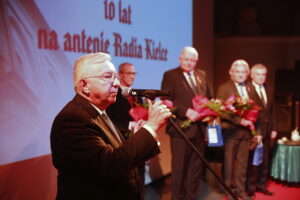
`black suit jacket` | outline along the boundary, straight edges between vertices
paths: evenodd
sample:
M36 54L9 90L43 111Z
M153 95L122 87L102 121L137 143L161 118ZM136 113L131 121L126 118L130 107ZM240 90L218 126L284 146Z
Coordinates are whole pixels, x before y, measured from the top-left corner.
M170 100L173 101L176 110L175 112L176 118L175 120L178 125L183 121L187 119L185 115L188 108L192 108L192 100L196 95L190 86L183 73L180 67L178 67L167 71L164 73L161 88L171 91ZM195 68L194 73L196 79L197 85L198 94L210 98L210 91L207 85L205 71ZM186 134L188 138L193 138L197 134L203 133L202 123L196 122L197 123L192 123L191 127L184 129L184 133ZM172 136L180 137L176 130L169 124L167 124L167 132Z
M133 121L132 117L129 115L129 111L131 107L131 106L127 98L123 97L121 92L121 88L119 88L117 96L116 102L110 105L106 110L106 111L110 118L118 128L123 135L125 135L129 130L128 131L128 126L130 121Z
M228 119L222 119L221 126L222 124L222 129L226 131L227 133L223 135L223 137L228 138L252 138L253 136L249 128L247 127L243 127L240 123L242 118L238 116L234 115L235 116L232 116ZM231 95L240 96L238 91L233 81L231 80L230 80L219 87L217 91L217 97L219 98L226 99ZM250 82L246 82L246 87L248 95L249 98L254 100L254 95L255 91L253 89ZM254 124L257 126L257 123Z
M58 171L58 186L57 199L103 199L107 200L120 199L140 199L138 183L139 180L136 166L141 163L144 162L159 153L159 149L156 141L148 131L143 128L133 136L122 143L117 141L97 110L86 100L82 96L76 95L73 100L68 103L56 117L53 123L51 133L51 146L53 163Z
M264 85L266 94L267 96L267 106L265 107L262 101L262 100L257 93L255 89L255 86L251 83L252 90L254 90L255 91L254 98L255 101L260 107L258 122L259 130L261 134L264 138L269 137L270 137L271 131L275 130L275 132L277 128L276 125L276 116L275 109L274 92L272 87L268 85Z

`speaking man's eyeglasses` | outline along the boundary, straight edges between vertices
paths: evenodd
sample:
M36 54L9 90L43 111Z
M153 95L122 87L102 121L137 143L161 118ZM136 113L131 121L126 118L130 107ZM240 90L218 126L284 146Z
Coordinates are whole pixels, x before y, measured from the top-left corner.
M113 73L115 74L107 74L99 76L95 76L87 77L84 79L91 78L97 78L106 82L111 83L112 83L116 80L120 81L120 79L118 75L119 74Z

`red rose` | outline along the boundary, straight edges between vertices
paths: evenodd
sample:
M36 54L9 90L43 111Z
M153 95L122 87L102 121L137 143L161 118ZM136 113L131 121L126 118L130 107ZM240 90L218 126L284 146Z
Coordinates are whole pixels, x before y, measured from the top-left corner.
M224 111L236 112L234 111L236 111L234 106L232 105L234 104L227 104L226 106L225 104Z
M207 103L208 102L208 98L200 96L201 95L198 95L196 96L192 99L193 109L197 111L199 113L200 113L203 106L203 104Z
M139 105L140 106L132 107L129 111L129 113L132 118L136 121L139 121L140 119L145 120L149 119L148 118L148 109L144 107Z
M167 100L163 100L162 103L167 106L168 109L173 109L174 107L174 105L172 101L165 99Z
M209 116L218 116L218 114L209 108L205 107L202 107L199 113L200 117L200 119L202 119Z
M226 99L225 104L228 105L232 105L235 101L235 96L233 95L231 95Z
M247 120L254 122L257 120L258 116L258 114L259 110L254 109L250 109L250 110L245 111L242 117Z

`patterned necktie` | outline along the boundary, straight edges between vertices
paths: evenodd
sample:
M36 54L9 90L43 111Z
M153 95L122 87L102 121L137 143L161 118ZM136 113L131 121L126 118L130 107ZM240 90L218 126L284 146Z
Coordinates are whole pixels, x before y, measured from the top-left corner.
M114 135L119 142L122 143L122 141L115 127L112 122L104 112L101 114L101 115L111 130L114 134Z
M130 107L133 107L134 103L134 101L133 97L129 95L127 98L128 101L130 105Z
M266 100L263 94L264 85L263 87L263 85L259 85L260 97L264 106L265 106L266 108L267 104Z
M187 72L190 85L195 94L198 94L196 85L195 84L192 78L192 76L191 72Z

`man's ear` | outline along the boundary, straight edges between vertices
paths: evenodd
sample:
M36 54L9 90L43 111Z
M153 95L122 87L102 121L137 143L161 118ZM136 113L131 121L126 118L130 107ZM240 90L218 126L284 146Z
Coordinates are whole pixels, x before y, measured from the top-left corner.
M89 90L87 81L85 79L81 79L79 83L81 90L81 91L84 95L89 96L90 92Z

